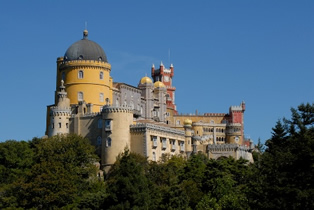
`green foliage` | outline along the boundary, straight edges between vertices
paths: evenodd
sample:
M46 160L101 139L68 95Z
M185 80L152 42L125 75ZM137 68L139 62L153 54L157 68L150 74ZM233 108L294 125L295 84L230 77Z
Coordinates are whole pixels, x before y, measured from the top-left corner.
M145 175L148 165L147 159L137 154L130 153L127 149L123 154L119 156L116 162L109 171L108 176L106 183L108 195L109 195L105 201L106 205L110 207L110 209L128 209L132 208L141 209L147 209L151 204L151 200L150 189L149 181Z
M0 186L3 184L7 184L12 182L24 175L28 172L33 163L34 153L27 142L23 141L19 141L9 140L8 141L0 143Z
M258 163L254 179L256 183L252 183L251 189L259 193L253 193L254 205L261 209L314 209L313 195L314 187L313 181L314 167L314 133L313 129L314 117L314 104L302 104L296 109L291 109L293 119L289 120L278 121L273 129L272 136L266 143L267 148Z
M8 178L6 185L1 188L3 196L1 196L2 203L2 207L8 207L39 208L56 208L65 206L71 204L83 193L98 181L96 178L96 169L94 165L98 158L94 153L94 148L90 145L88 140L78 136L72 135L67 136L57 136L46 139L36 139L31 142L6 142L2 148L1 157L6 157L4 163L4 168L11 171L9 177L16 177L18 174L18 178ZM16 169L20 170L17 174ZM14 152L18 149L21 149L17 152ZM8 150L9 153L3 152Z

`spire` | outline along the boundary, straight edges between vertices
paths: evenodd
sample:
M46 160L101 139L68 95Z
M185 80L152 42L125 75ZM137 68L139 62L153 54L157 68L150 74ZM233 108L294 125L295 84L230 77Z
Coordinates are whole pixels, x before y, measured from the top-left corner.
M164 66L162 61L161 60L160 66Z
M61 84L59 88L58 97L61 98L65 98L67 96L67 92L65 90L64 82L65 81L61 80Z

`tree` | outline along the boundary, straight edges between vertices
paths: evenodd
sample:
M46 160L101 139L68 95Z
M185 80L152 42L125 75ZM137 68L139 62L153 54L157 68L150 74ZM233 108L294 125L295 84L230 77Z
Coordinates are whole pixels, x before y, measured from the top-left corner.
M108 172L108 176L106 180L106 188L108 195L105 201L107 208L112 209L129 209L133 208L142 209L148 209L152 205L149 181L145 175L148 167L147 159L140 155L133 153L131 153L126 149L123 154L120 155L115 163Z
M189 206L194 209L195 207L202 198L204 194L203 195L202 188L202 182L204 178L205 168L206 170L206 165L209 160L204 154L199 154L199 153L191 156L186 162L183 173L181 174L180 179L181 185L185 192L189 198Z
M12 186L13 188L15 182L19 182L19 180L23 180L29 175L31 171L31 167L34 163L34 153L30 146L28 142L22 141L8 140L8 141L0 143L0 204L0 208L9 207L18 207L18 200L12 191Z
M314 121L314 104L301 104L297 109L291 108L292 115L291 120L284 119L283 121L278 121L273 129L272 136L266 143L267 148L263 154L260 162L260 166L257 172L259 176L256 183L255 187L259 192L259 197L254 199L258 208L269 209L314 209L314 204L313 200L314 192L313 176L314 172L314 133L313 129Z
M90 145L89 141L79 136L73 135L64 136L59 135L46 139L36 140L33 145L35 155L34 159L35 163L31 167L32 173L28 174L24 180L17 180L11 190L18 199L19 205L20 207L29 208L59 208L71 204L91 186L96 180L96 168L93 164L97 161L97 157L94 153L94 147Z

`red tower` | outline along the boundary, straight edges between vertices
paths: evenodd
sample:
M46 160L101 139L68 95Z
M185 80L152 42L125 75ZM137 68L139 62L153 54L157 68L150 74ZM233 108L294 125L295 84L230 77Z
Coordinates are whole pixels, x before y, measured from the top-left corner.
M172 64L170 65L170 69L165 68L162 62L161 61L160 67L159 69L155 69L155 66L153 65L151 70L152 70L151 74L154 82L159 81L163 82L167 89L166 100L167 105L167 109L170 109L174 111L174 114L178 114L177 113L175 102L175 92L176 88L172 86L172 79L174 75L174 68Z

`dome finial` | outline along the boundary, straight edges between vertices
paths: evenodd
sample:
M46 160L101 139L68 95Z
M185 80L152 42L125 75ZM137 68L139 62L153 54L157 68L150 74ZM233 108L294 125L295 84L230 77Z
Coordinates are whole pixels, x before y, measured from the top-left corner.
M88 35L88 32L86 28L83 32L83 39L87 39Z

